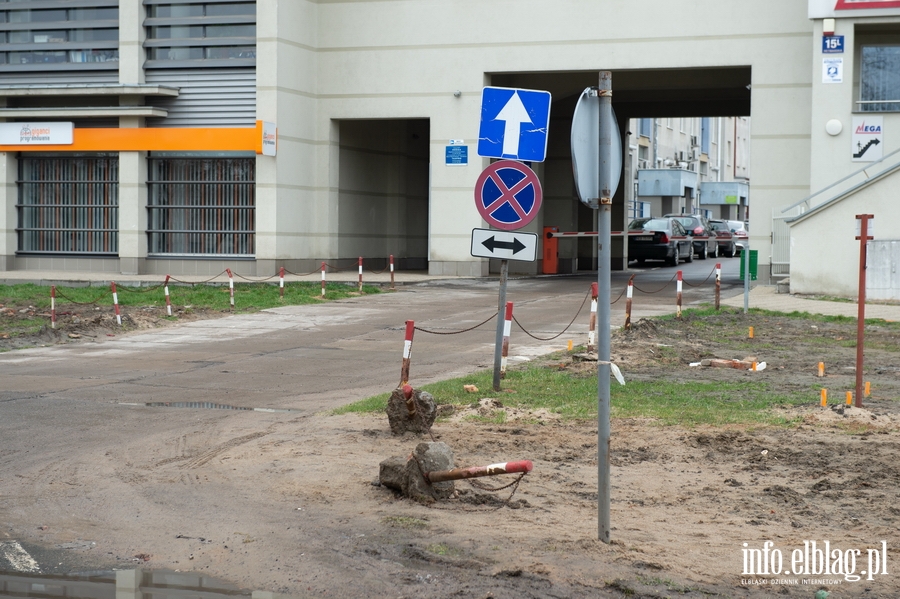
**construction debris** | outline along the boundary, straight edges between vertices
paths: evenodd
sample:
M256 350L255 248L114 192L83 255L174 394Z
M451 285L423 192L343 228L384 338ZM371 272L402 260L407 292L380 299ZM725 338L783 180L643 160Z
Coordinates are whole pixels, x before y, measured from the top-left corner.
M747 357L742 360L730 359L732 360L722 359L704 359L699 362L694 362L689 365L694 366L715 367L722 368L731 368L741 370L760 371L765 369L767 365L766 362L758 362L755 357Z
M399 436L406 432L421 433L427 433L433 424L437 414L436 404L432 395L427 392L413 389L408 383L393 391L388 401L386 411L392 433Z
M423 503L431 503L451 497L455 489L453 481L429 483L424 474L431 471L442 471L454 469L452 450L444 442L425 442L417 445L413 453L407 458L389 458L381 462L380 467L379 479L382 485L397 491L410 498Z

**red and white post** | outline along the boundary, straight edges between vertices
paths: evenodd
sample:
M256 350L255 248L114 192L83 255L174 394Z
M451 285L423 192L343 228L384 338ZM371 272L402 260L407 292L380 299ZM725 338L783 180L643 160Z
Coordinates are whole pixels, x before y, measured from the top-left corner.
M164 284L164 292L167 310L167 314L170 318L173 315L168 284L171 275L167 275Z
M683 274L681 270L677 271L676 290L676 317L680 320L682 317L682 300L683 278Z
M284 295L284 274L285 270L284 267L280 267L279 278L279 287L280 299L284 300L283 299Z
M56 287L51 285L51 328L54 329L56 328Z
M391 290L395 290L394 266L394 256L391 254L389 257L389 266L390 272Z
M358 292L362 292L363 284L363 258L359 256L358 261Z
M718 311L720 308L721 277L721 264L717 262L715 270L715 309Z
M594 281L591 285L591 297L592 295L589 324L589 334L588 338L587 351L590 352L596 351L596 329L597 321L598 299L598 284Z
M406 385L408 383L410 376L410 368L411 350L415 328L414 321L408 320L406 323L406 328L401 371L401 381L400 386Z
M631 328L632 299L633 297L633 280L635 275L632 275L627 283L626 296L625 325L625 329L627 330Z
M324 298L326 293L326 263L323 261L321 264L321 297Z
M234 299L234 283L232 271L230 269L226 269L227 274L229 278L229 282L230 304L231 310L234 310L235 306Z
M511 325L513 313L513 302L507 302L506 305L505 318L501 352L500 379L505 378L507 368L509 344L509 340L511 331Z
M118 325L122 326L122 321L121 317L120 308L118 302L116 283L113 280L111 283L111 288L113 299L114 309Z
M533 470L533 463L528 460L522 460L511 462L494 464L485 466L480 466L441 471L432 471L425 473L426 480L431 483L435 483L447 481L514 473L518 473L527 474Z

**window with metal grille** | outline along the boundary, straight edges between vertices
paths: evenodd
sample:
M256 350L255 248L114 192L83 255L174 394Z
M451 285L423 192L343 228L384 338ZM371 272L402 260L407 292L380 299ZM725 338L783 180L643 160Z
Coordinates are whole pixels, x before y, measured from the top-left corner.
M148 230L149 256L253 257L255 253L255 157L214 157L206 158L151 157L149 161Z
M118 157L110 155L60 156L42 156L24 155L19 157L18 198L17 208L18 216L18 254L65 254L116 255L118 251Z
M147 51L146 68L201 67L225 67L256 66L256 0L143 0L148 12L144 23L147 33L144 45Z
M900 111L900 45L866 45L861 47L858 111L863 112L893 112Z
M38 2L25 2L14 0L0 0L0 72L20 71L85 70L118 70L119 0L98 0L82 1L62 0L42 0Z

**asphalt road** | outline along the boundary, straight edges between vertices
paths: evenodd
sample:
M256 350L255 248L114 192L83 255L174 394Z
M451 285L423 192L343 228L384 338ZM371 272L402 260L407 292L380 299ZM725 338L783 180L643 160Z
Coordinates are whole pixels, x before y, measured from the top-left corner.
M121 443L152 445L151 432L177 438L181 431L200 427L240 429L246 410L147 410L146 403L206 402L232 408L277 411L259 417L274 420L282 410L303 417L395 388L399 380L406 319L418 326L412 350L411 381L415 386L492 366L495 320L464 333L490 317L498 307L497 279L439 280L402 287L396 292L309 306L292 306L127 335L100 341L0 353L0 492L22 472L33 473L36 494L41 473L50 473L64 483L67 475L54 466L62 461L84 471L95 467L89 453L96 455ZM510 280L506 299L514 302L516 319L521 326L512 326L510 363L565 347L570 338L576 344L586 344L590 304L588 293L595 274ZM624 288L629 276L636 274L633 319L675 311L675 268L655 265L613 274L611 321L614 327L624 323ZM714 300L714 260L680 265L684 273L684 305ZM27 508L6 508L0 500L0 520L7 540L35 527ZM740 293L743 287L736 274L739 261L723 259L723 297ZM52 571L52 564L42 564L42 572ZM28 492L17 483L17 493ZM0 570L15 568L0 563Z

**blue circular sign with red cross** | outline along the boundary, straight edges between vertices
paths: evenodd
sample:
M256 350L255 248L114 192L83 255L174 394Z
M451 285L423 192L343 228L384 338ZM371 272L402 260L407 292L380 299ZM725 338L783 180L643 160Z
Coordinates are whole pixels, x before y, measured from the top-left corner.
M515 230L525 226L533 220L537 214L542 202L542 190L536 174L527 166L519 162L508 160L502 160L492 164L485 169L477 180L474 193L477 210L490 225L503 230Z

